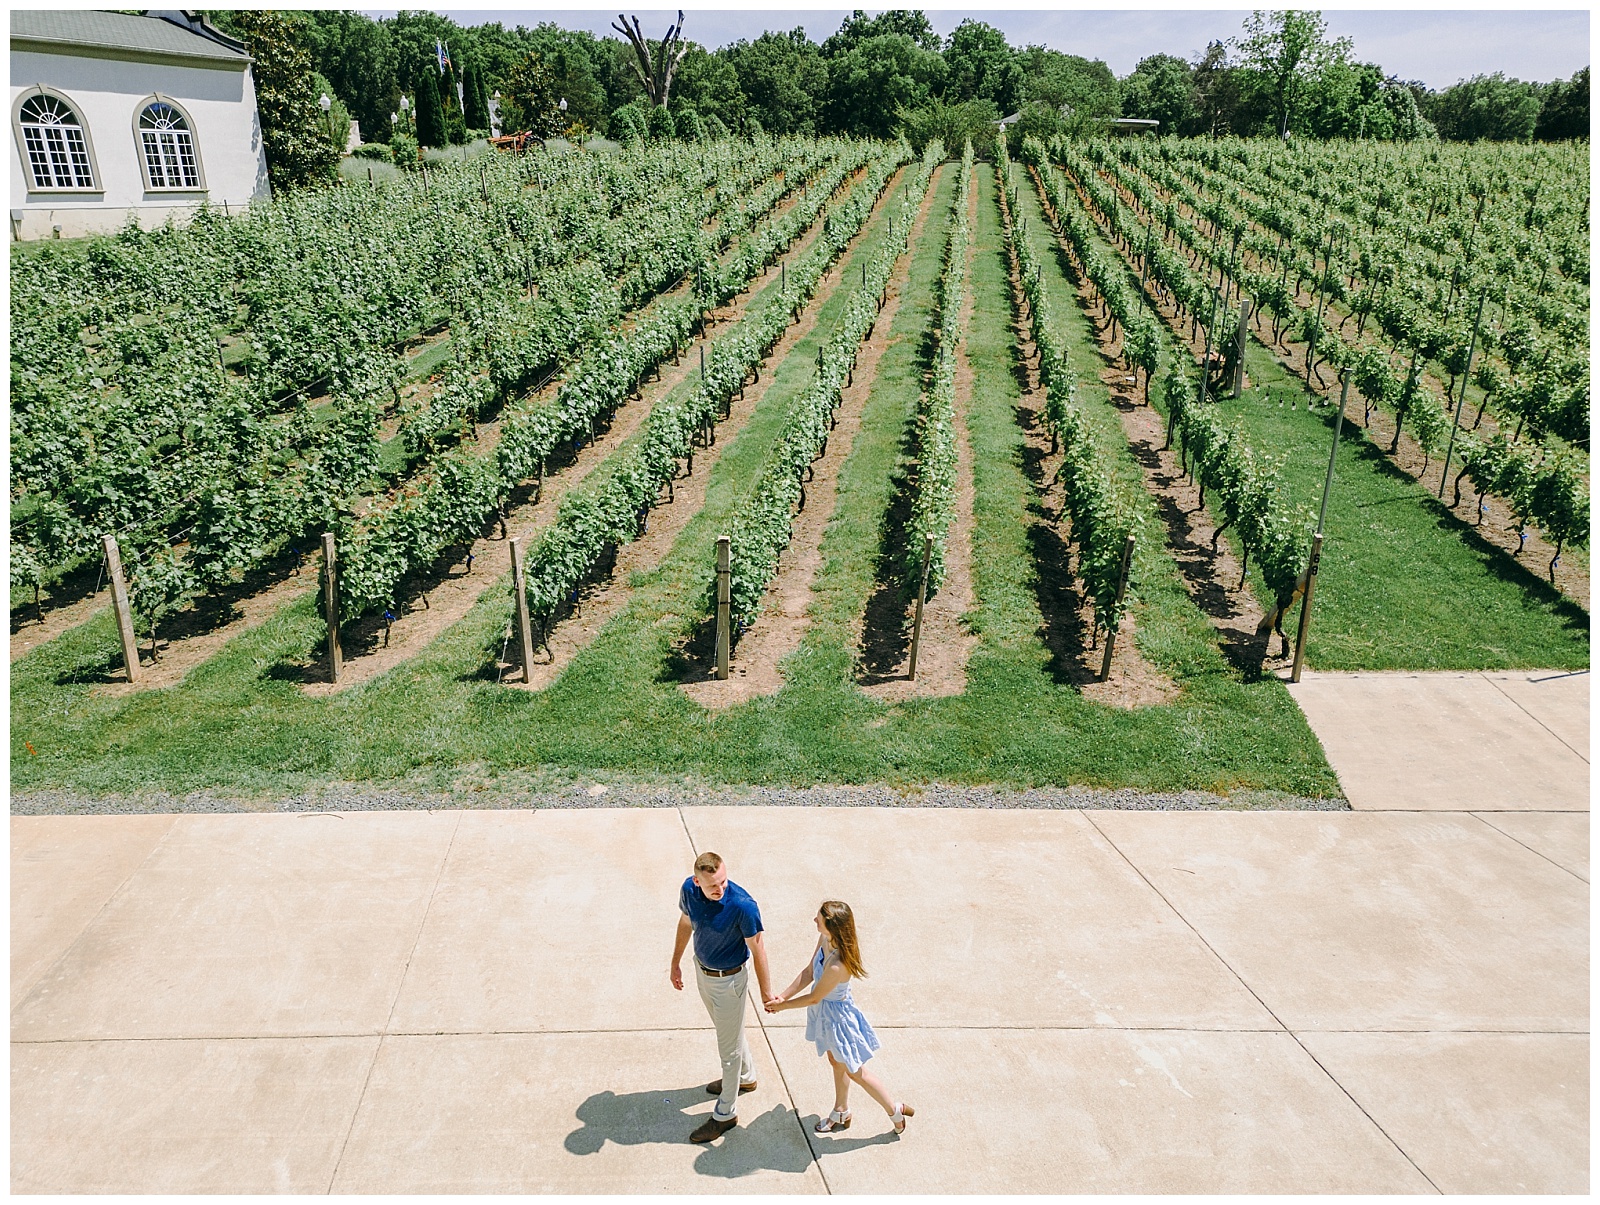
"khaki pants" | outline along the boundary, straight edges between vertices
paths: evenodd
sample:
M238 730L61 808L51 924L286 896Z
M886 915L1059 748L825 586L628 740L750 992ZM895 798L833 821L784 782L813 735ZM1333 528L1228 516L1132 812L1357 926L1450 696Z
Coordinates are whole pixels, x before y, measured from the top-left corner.
M721 1119L736 1116L738 1086L755 1078L754 1062L744 1031L745 1004L749 979L749 963L736 974L723 977L707 975L696 962L695 971L701 997L715 1027L722 1071L722 1091L714 1109L714 1115Z

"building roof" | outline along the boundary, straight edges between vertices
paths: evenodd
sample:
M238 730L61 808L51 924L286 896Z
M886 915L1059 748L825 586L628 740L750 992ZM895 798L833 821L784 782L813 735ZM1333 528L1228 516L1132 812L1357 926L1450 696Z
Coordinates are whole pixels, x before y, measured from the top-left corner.
M1161 124L1157 119L1120 118L1098 118L1114 129L1128 131L1154 130ZM1006 128L1018 121L1022 115L1020 111L999 119L998 124L1001 128ZM1062 113L1065 117L1070 111L1069 106L1062 106Z
M219 65L243 65L251 62L246 47L211 28L198 15L176 10L152 11L140 16L96 10L11 10L11 40L14 45L40 44L41 49L70 47L111 57L206 60Z

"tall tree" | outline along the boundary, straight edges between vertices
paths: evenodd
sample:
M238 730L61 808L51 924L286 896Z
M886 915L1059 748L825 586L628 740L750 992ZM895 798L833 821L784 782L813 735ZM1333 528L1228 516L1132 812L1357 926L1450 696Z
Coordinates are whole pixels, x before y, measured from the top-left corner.
M1428 115L1436 123L1441 137L1454 140L1526 141L1533 136L1541 108L1538 85L1508 78L1497 72L1490 75L1479 75L1462 81L1429 99Z
M391 130L390 113L396 111L399 93L395 47L388 27L357 12L342 10L307 10L313 38L313 57L315 69L325 76L360 127L364 141L383 141Z
M869 38L829 65L829 123L835 131L876 138L893 138L902 112L918 109L941 90L945 67L939 54L922 48L906 34L890 34Z
M691 43L676 76L672 105L674 113L693 111L704 117L714 116L729 129L741 128L744 120L745 98L740 86L738 74L731 62L720 55L711 54L696 44Z
M1121 84L1122 116L1158 120L1158 133L1185 135L1194 133L1199 111L1193 68L1184 60L1168 54L1156 54L1142 59L1134 71Z
M1193 75L1198 112L1196 132L1215 137L1235 131L1242 108L1242 90L1239 84L1238 71L1229 59L1226 42L1212 41L1196 62Z
M561 132L566 127L552 76L538 51L531 51L501 84L502 98L500 104L502 128L506 133L528 131L539 137L549 137Z
M1557 81L1548 86L1543 98L1541 110L1535 126L1534 137L1539 140L1590 139L1589 90L1590 67L1586 66L1574 75L1569 82Z
M550 86L558 98L569 102L565 115L568 123L581 123L586 130L598 130L604 127L607 111L607 100L605 91L596 78L589 57L582 48L564 40L550 39L540 53L550 77Z
M430 60L413 71L417 137L420 144L425 147L441 148L448 144L445 116L440 93L440 76L435 61Z
M842 24L840 28L822 44L821 51L824 57L832 59L842 57L866 41L886 35L902 35L909 38L922 50L936 53L941 50L941 40L922 10L889 10L869 18L863 10L856 9Z
M1024 74L1016 52L999 29L971 18L965 20L953 31L943 52L947 73L944 101L959 103L975 100L990 100L1004 113L1014 112L1022 104Z
M752 42L740 41L717 52L733 65L745 101L746 115L757 120L762 128L775 134L815 135L822 129L821 104L827 93L828 69L817 45L809 40L802 26L787 33L766 32Z
M610 26L627 38L633 49L635 57L634 67L651 105L664 106L668 103L674 74L690 48L682 41L683 11L679 10L676 23L669 28L653 54L650 43L644 38L638 17L634 17L630 28L627 17L619 13L618 22Z
M1116 117L1121 111L1120 89L1114 75L1102 60L1090 60L1037 45L1029 45L1021 52L1020 60L1024 73L1024 88L1027 99L1039 102L1058 110L1064 107L1077 117Z
M250 50L257 105L270 180L275 190L289 190L332 180L343 149L330 138L313 79L310 24L302 14L252 10L233 12L229 30L245 40Z
M1326 23L1319 12L1304 10L1256 10L1244 21L1244 38L1235 40L1244 66L1275 115L1278 136L1286 139L1292 118L1310 87L1313 79L1334 63L1348 58L1352 45L1350 38L1327 40Z
M463 78L465 98L464 119L468 129L487 130L490 123L486 94L483 87L481 72L475 61L469 61L464 69Z

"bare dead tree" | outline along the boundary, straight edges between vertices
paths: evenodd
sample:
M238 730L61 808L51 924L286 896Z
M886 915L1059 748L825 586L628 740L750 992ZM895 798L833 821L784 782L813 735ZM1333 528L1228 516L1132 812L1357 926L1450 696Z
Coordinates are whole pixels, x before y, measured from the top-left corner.
M652 105L667 105L674 72L687 53L688 47L682 40L684 13L679 10L676 24L670 27L652 55L650 43L644 38L638 17L633 17L631 28L627 16L619 14L618 20L621 24L613 23L611 27L626 37L632 45L635 55L634 68Z

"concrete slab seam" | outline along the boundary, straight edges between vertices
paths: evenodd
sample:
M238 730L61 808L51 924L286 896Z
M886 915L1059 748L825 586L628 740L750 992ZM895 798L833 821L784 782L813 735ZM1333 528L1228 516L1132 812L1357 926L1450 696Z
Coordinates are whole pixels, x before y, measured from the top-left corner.
M414 1031L398 1030L382 1033L301 1033L220 1035L107 1036L10 1040L11 1047L40 1047L82 1045L127 1045L189 1042L230 1043L301 1041L341 1041L354 1039L391 1037L532 1038L600 1035L646 1035L703 1032L703 1026L608 1029ZM1508 1028L1504 1029L1473 1028L1457 1029L1332 1028L1296 1030L1175 1026L1053 1025L997 1025L877 1024L874 1028L881 1031L933 1033L994 1032L998 1033L1231 1034L1278 1034L1283 1033L1421 1036L1591 1036L1590 1030Z
M802 1121L798 1106L764 1020L762 1008L756 1008L756 1022L773 1060L773 1065L781 1079L801 1134L828 1195L833 1195L833 1191L822 1166L816 1149ZM678 813L691 849L698 859L699 851L687 822L683 809L680 805L675 809Z
M1495 680L1486 674L1481 674L1503 696L1508 699L1559 742L1573 752L1586 764L1591 764L1586 752L1575 749L1558 734L1531 712L1518 700L1505 691Z
M1085 818L1126 863L1188 928L1213 956L1282 1028L1306 1055L1373 1126L1437 1193L1441 1192L1437 1185L1394 1138L1306 1046L1297 1033L1287 1027L1266 1002L1220 954L1203 935L1195 924L1177 908L1094 820L1085 812Z
M833 1191L822 1165L811 1135L807 1130L780 1059L772 1042L771 1033L760 1015L761 1010L757 1010L757 1023L772 1058L774 1066L782 1082L802 1137L805 1142L828 1195L833 1195Z
M460 825L462 812L458 812L437 871L427 902L422 911L417 930L396 987L390 1010L377 1041L347 1126L338 1154L334 1161L325 1193L331 1194L344 1158L372 1076L405 984L407 975L430 913Z
M162 847L176 828L181 817L174 815L172 822L152 846L145 859L132 869L110 894L91 918L86 922L73 939L52 962L46 965L25 989L18 993L16 1005L12 1009L13 1014L29 997L33 989L64 961L112 903L121 895L136 874L146 865Z
M1482 814L1476 812L1468 813L1495 831L1538 856L1552 865L1576 878L1587 885L1589 881L1569 868L1558 863L1542 852L1534 848L1514 835L1495 825ZM1517 814L1525 815L1530 814L1524 812Z

